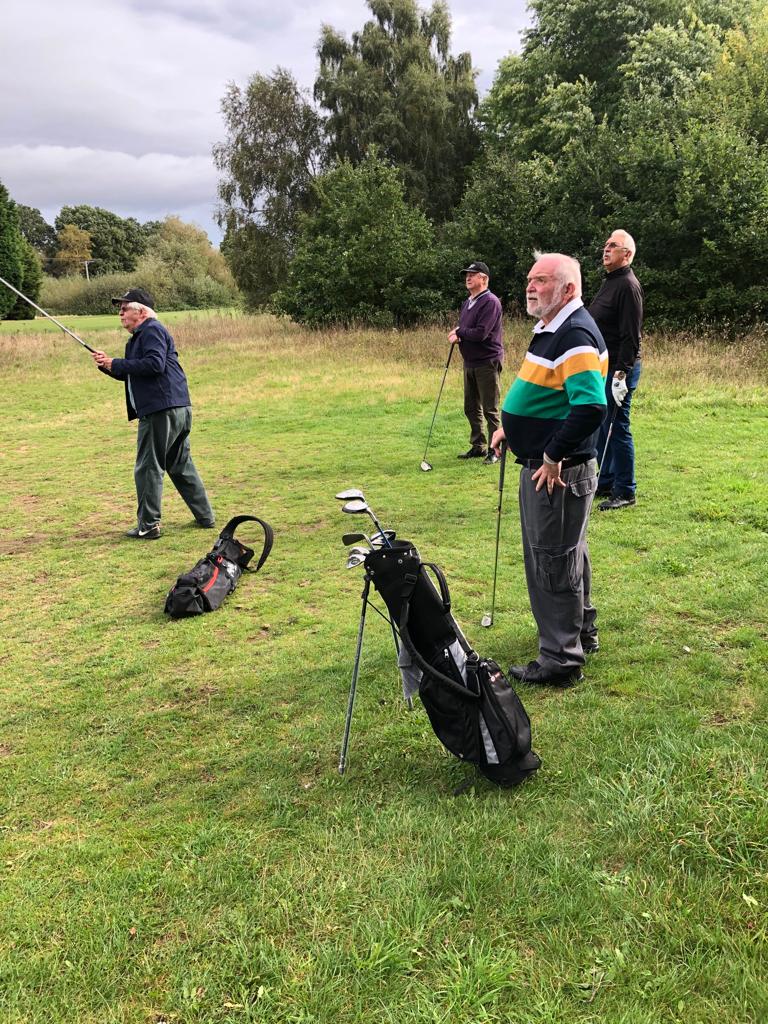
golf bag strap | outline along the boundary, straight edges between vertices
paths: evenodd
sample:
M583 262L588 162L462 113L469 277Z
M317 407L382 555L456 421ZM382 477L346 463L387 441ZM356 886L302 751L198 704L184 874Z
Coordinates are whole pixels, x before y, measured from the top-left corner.
M231 518L220 533L221 538L227 540L233 539L235 531L242 522L250 521L254 521L260 524L263 529L265 537L263 549L255 569L249 569L249 571L258 571L267 559L272 549L274 538L274 532L270 524L258 517L250 515L242 515Z
M451 608L451 599L446 580L442 571L436 563L429 563L423 562L421 567L426 567L432 570L438 581L440 590L440 594L443 604L444 611L449 612Z

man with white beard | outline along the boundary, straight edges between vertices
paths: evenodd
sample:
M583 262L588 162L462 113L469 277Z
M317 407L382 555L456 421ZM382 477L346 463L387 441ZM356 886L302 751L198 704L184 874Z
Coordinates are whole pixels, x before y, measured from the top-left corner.
M502 427L493 434L492 447L499 454L504 440L521 466L519 497L525 569L530 602L539 633L539 652L536 661L509 667L511 676L522 681L564 687L580 682L586 654L598 650L596 611L591 602L591 570L586 534L590 511L597 484L596 440L606 411L605 382L609 358L602 335L581 301L581 274L578 262L565 254L539 254L529 274L526 292L528 314L538 318L523 364L502 405Z

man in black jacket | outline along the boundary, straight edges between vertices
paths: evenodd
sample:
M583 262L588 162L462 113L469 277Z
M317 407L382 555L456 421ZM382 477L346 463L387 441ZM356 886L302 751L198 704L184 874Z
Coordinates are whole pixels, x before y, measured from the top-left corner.
M137 453L134 474L138 500L137 525L126 534L134 539L153 540L160 536L161 503L164 473L168 474L200 526L208 528L214 526L214 514L190 454L191 404L186 377L180 365L172 336L156 317L152 295L142 289L130 289L121 297L111 299L118 306L121 325L132 334L125 348L125 358L111 358L101 351L94 351L93 357L99 369L106 374L124 382L128 420L138 419Z
M614 510L636 504L635 455L634 443L630 428L630 406L641 375L641 341L643 318L643 290L631 267L636 249L633 237L623 230L616 230L610 235L603 248L603 264L608 274L589 307L589 311L599 327L608 349L609 359L606 393L609 412L603 424L598 442L598 452L602 456L610 432L610 441L600 469L597 495L606 498L597 507L603 511Z

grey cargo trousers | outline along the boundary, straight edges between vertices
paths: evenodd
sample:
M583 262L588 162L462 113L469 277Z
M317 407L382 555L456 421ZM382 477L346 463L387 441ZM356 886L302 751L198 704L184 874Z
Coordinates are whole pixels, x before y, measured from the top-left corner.
M591 567L586 536L588 520L597 484L597 462L593 459L586 463L562 467L561 476L567 487L555 487L551 496L544 485L537 493L531 477L536 468L522 467L520 477L519 500L525 570L531 608L539 633L539 654L537 660L542 667L559 672L583 666L585 659L582 648L582 638L596 636L596 611L591 602Z

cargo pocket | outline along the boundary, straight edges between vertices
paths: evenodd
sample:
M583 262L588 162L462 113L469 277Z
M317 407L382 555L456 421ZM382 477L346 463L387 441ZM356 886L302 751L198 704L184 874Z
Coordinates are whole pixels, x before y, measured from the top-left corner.
M571 491L575 496L580 498L587 497L594 494L597 489L597 478L595 475L582 479L573 481L568 485Z
M537 581L542 589L551 593L568 592L575 592L579 584L579 574L577 570L577 548L574 547L563 553L554 553L546 549L537 549L533 551Z

